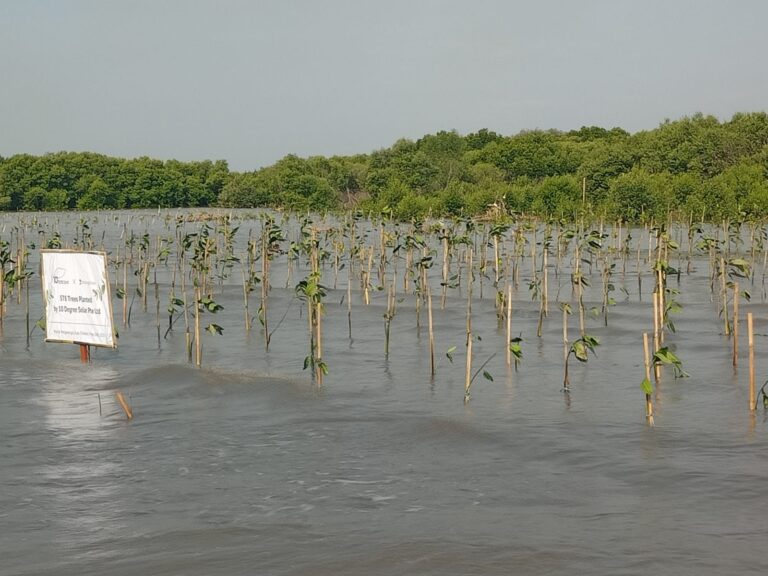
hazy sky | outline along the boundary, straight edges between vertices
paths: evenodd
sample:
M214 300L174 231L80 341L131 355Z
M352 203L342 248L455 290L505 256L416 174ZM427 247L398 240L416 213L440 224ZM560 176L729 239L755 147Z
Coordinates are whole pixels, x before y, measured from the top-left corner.
M441 130L457 129L463 135L485 127L506 135L533 128L569 130L583 125L618 126L634 132L699 111L727 120L736 112L768 110L768 1L762 0L314 0L0 0L0 155L88 150L123 157L147 156L185 160L226 159L234 170L253 170L293 152L301 156L364 153Z

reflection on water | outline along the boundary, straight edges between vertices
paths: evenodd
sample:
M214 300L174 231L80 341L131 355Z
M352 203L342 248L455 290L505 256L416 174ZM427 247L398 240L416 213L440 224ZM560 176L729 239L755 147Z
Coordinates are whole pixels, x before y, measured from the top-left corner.
M269 301L275 319L286 314L266 353L260 333L243 334L241 296L236 285L224 287L217 322L225 327L225 337L206 336L203 370L186 364L183 329L177 328L157 345L154 311L135 308L131 327L121 328L118 351L95 350L93 366L80 366L76 346L42 344L39 331L25 350L23 313L11 306L0 345L0 575L65 574L564 574L763 574L768 568L763 549L768 523L762 502L768 463L765 414L746 414L746 367L734 374L704 270L682 278L684 311L677 319L677 333L670 338L692 378L676 380L667 372L656 390L656 428L645 426L642 333L651 321L648 302L636 296L636 277L627 276L628 297L612 309L608 328L590 318L590 331L602 341L595 358L570 368L570 394L563 393L561 325L555 313L546 321L541 339L534 337L539 307L522 287L515 302L512 331L523 334L523 358L518 371L506 367L491 297L475 301L476 356L494 378L475 380L470 404L464 405L463 357L451 363L444 353L465 338L463 297L449 298L449 307L435 311L437 375L430 379L426 332L415 327L412 296L398 303L389 358L383 353L383 320L387 300L376 293L369 308L355 300L350 341L342 289L328 293L324 358L331 369L321 390L301 368L306 349L306 319L291 290L276 281ZM116 388L130 395L136 418L128 423L113 398ZM765 305L756 301L744 306L761 318Z

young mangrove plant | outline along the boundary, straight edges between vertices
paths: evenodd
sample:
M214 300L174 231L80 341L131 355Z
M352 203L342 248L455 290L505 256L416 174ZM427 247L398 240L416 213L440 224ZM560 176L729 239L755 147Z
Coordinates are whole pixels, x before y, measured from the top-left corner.
M308 252L310 261L310 273L295 286L295 294L307 304L308 329L309 333L309 352L304 361L304 369L311 368L318 384L322 385L324 375L328 374L328 368L322 357L322 315L324 308L323 300L327 294L327 290L321 283L321 274L319 266L319 247L315 229L311 228L305 236L305 240L302 244L304 249Z
M588 362L590 352L596 356L595 348L599 345L598 339L588 334L585 334L569 345L565 358L564 375L563 387L565 391L570 389L569 368L569 359L573 356L578 361L582 363Z
M202 356L203 352L201 336L201 329L200 314L203 312L216 313L224 308L223 306L217 303L209 296L202 295L200 286L195 286L195 298L196 302L194 319L195 331L195 365L199 368L202 364ZM219 335L223 335L223 329L220 325L213 323L209 323L204 329L212 334Z
M651 361L649 349L649 338L647 333L643 333L644 361L645 376L641 384L641 388L645 396L646 406L646 418L650 426L654 426L653 407L653 403L652 399L653 391L653 385L651 381Z
M654 366L671 366L674 371L674 375L675 379L689 377L688 373L684 371L682 361L667 347L663 347L652 354L652 362Z

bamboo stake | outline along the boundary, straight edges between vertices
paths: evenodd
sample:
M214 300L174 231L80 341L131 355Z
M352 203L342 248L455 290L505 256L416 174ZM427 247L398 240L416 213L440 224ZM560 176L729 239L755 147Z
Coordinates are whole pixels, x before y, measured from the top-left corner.
M654 353L659 350L660 346L659 329L659 324L658 293L654 292L652 296L654 329L653 343L654 349ZM661 375L659 364L654 364L654 372L655 380L658 384Z
M471 383L471 376L472 354L472 343L471 332L468 337L466 348L467 352L465 374L465 394L464 398L465 404L469 399L469 395Z
M246 264L244 260L241 264L243 293L244 303L245 329L246 333L249 333L251 329L251 325L249 307L249 280L246 276Z
M563 339L564 349L563 353L564 363L564 389L567 391L569 387L568 362L569 349L568 334L568 306L563 304Z
M511 351L510 347L511 339L511 328L512 306L512 286L508 282L507 287L506 318L506 362L508 367L511 367Z
M318 302L316 305L316 336L317 348L316 371L318 384L322 386L323 382L323 377L322 346L322 303Z
M202 346L200 328L200 312L199 308L201 299L201 291L200 287L195 287L194 316L194 327L195 349L195 365L200 368L202 361Z
M352 339L352 304L351 300L352 294L351 288L352 284L353 270L353 260L350 255L348 268L347 291L347 307L348 329L348 335L350 342Z
M472 333L472 293L473 271L473 250L470 245L467 256L468 264L467 289L468 296L467 297L466 337L466 348L467 354L466 358L465 381L465 394L464 401L468 402L471 383L472 349L473 342Z
M127 326L128 299L127 269L128 263L127 259L128 255L128 251L126 250L123 261L123 310L122 308L123 316L123 327Z
M126 415L127 419L130 420L133 418L133 412L124 395L121 391L115 391L116 398L121 406Z
M722 306L724 321L724 332L726 336L730 336L730 324L728 315L727 298L727 284L725 262L723 257L720 257L720 268L721 284Z
M737 281L734 285L733 306L733 324L732 328L733 336L733 340L732 363L734 368L736 368L738 364L738 339L739 317L739 284Z
M660 265L657 274L657 288L658 300L657 304L658 308L659 326L659 346L662 346L664 342L664 328L666 319L665 306L665 277Z
M644 360L645 372L645 377L650 383L650 369L651 361L650 363L649 341L647 333L643 333ZM654 426L653 405L651 395L646 393L646 416L649 426Z
M748 333L749 359L749 407L750 411L756 410L755 391L755 373L754 350L753 318L753 315L750 311L747 315Z
M447 292L447 288L450 270L449 257L449 244L446 230L442 239L443 249L442 283L441 292L441 309L445 308Z
M264 333L265 350L269 351L270 338L267 304L269 288L269 255L268 248L269 234L265 227L262 230L261 255L262 262L261 297L260 305L261 309L261 317Z
M433 326L432 301L431 287L428 284L425 289L427 294L428 322L429 342L430 364L430 370L431 376L433 379L436 373L435 358L435 348Z

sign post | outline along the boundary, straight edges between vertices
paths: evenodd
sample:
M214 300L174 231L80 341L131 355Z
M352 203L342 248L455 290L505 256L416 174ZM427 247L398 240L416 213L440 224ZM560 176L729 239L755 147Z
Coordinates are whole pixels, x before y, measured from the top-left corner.
M107 271L107 261L106 254L102 252L80 252L72 250L41 250L41 273L46 315L46 342L79 343L81 360L87 364L90 357L89 346L115 348L111 301Z

